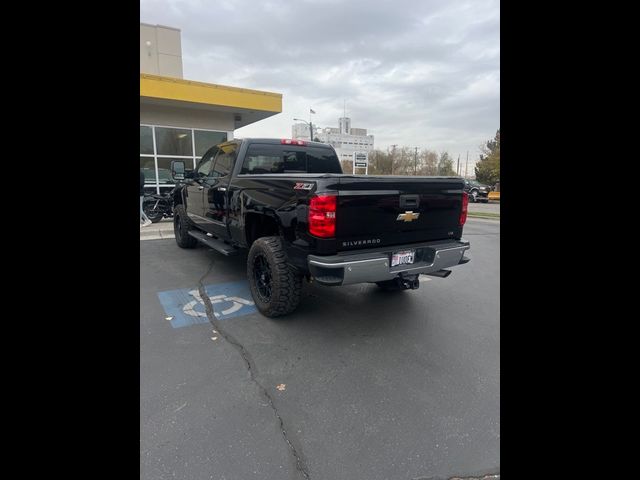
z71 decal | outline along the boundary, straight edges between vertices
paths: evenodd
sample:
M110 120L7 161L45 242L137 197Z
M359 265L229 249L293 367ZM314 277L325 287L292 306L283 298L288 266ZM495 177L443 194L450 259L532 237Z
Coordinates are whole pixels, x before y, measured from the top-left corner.
M293 188L296 190L310 190L312 189L314 185L313 183L309 183L297 182Z

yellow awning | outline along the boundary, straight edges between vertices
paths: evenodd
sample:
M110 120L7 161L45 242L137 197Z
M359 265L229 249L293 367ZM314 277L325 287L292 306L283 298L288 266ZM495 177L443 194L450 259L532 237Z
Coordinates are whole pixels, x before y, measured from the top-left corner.
M162 100L167 100L204 105L226 107L248 110L268 112L274 114L282 112L282 94L193 81L176 78L147 74L140 74L140 97Z

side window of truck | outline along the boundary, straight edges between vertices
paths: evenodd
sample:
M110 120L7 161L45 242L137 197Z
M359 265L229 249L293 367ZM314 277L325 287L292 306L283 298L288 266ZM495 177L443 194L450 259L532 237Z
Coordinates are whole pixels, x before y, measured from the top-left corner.
M198 178L203 178L209 176L212 167L213 161L217 152L217 148L213 148L207 151L198 164L197 169L197 174Z
M211 177L223 177L229 175L232 171L235 160L237 146L233 143L228 145L224 145L220 147L220 153L216 156L214 167L211 173Z

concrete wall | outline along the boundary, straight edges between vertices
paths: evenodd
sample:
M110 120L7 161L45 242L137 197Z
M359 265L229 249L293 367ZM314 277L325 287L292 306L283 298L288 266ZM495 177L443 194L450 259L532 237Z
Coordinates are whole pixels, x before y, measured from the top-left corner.
M353 128L353 126L350 130L351 135L360 136L366 136L367 134L367 129L357 128Z
M183 78L183 72L181 42L181 37L180 30L175 28L157 25L152 25L140 23L140 72L178 78Z
M234 117L232 113L210 111L148 104L140 104L140 123L144 124L164 126L171 126L201 129L207 129L230 132L228 139L233 138L234 122Z

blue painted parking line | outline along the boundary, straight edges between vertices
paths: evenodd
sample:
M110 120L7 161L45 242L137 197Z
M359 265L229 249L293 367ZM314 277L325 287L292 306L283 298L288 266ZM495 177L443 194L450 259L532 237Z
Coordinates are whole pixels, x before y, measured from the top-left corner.
M233 282L209 285L205 286L205 290L211 301L217 320L225 320L251 314L257 312L249 288L248 281ZM159 292L158 296L167 316L171 317L171 325L174 329L192 325L209 323L202 299L197 288Z

